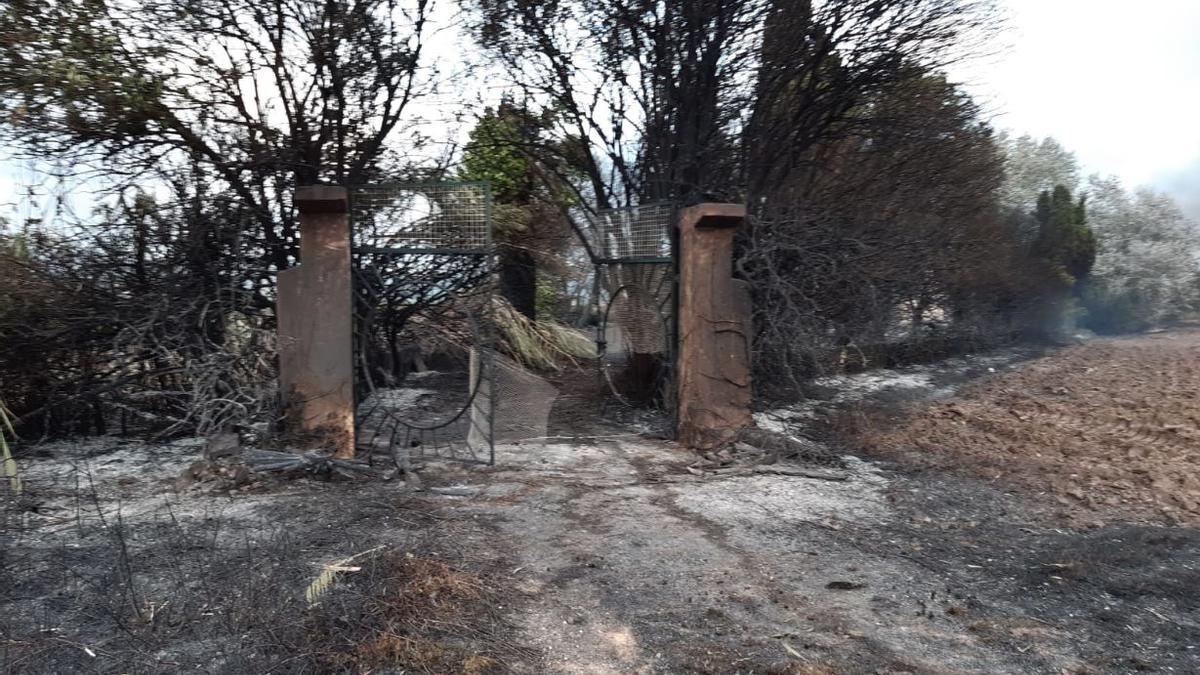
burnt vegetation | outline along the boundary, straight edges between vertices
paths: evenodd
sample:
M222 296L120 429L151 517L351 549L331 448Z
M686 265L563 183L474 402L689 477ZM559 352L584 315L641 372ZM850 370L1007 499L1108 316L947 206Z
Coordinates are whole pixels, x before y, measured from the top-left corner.
M360 256L356 311L372 362L360 372L375 387L402 381L418 362L443 356L410 344L432 336L431 315L469 334L463 299L496 282L510 329L505 347L520 364L545 371L594 356L586 346L561 347L602 321L604 303L651 277L662 287L667 271L627 266L594 269L597 213L620 207L724 201L748 205L749 221L736 240L734 275L748 283L753 299L753 383L759 400L798 397L817 375L922 361L1022 341L1059 341L1081 323L1103 332L1144 329L1190 319L1200 307L1195 261L1170 258L1195 231L1172 205L1101 182L1083 185L1070 158L1042 172L1025 170L1047 148L997 135L981 106L947 73L1001 26L990 0L465 0L443 5L424 0L0 0L0 139L16 157L54 170L0 219L0 396L17 436L30 440L77 435L173 438L243 430L268 435L277 421L276 275L300 262L293 194L298 185L487 180L494 194L495 275L481 259L406 263L384 256ZM272 532L238 551L212 532L164 524L171 545L213 549L209 559L165 576L181 586L170 608L148 609L131 567L69 579L100 615L87 620L127 636L101 666L195 664L188 655L156 653L168 642L213 634L259 646L225 655L228 672L249 672L285 653L296 655L296 671L362 671L402 661L418 672L492 672L512 653L506 644L472 652L449 633L492 598L486 579L431 560L382 557L314 612L296 595L261 597L262 585L300 588L311 575L290 557L296 543ZM127 532L116 522L85 551L62 549L62 569L37 571L48 588L82 565L79 556L128 561ZM19 668L43 658L45 671L75 667L78 648L20 638L3 654ZM659 379L670 364L636 353L630 400L662 401L642 383ZM654 301L625 292L629 315L662 317ZM1143 267L1171 275L1169 284L1136 272ZM146 564L172 564L144 550ZM5 577L22 561L6 556Z
M466 1L452 17L422 1L270 2L29 3L10 0L1 14L5 140L16 152L68 166L76 182L51 183L4 229L0 300L4 397L25 434L209 431L271 418L275 273L297 263L296 215L289 199L294 186L324 181L349 185L401 179L486 179L496 188L501 294L522 315L584 325L597 321L596 304L639 273L611 268L595 285L578 268L595 237L590 212L641 203L725 200L750 204L752 222L739 241L735 273L751 283L755 309L755 378L761 393L789 396L806 376L837 369L884 365L1052 333L1046 321L1080 293L1089 264L1068 274L1060 261L1063 238L1039 235L1031 193L1020 206L1005 198L1006 154L975 102L943 73L999 25L989 3L958 0L835 1L549 3L500 0ZM434 310L483 281L478 268L461 267L404 286L364 286L375 351L387 357L377 378L402 376L407 366L395 343L412 315ZM443 104L449 83L428 43L449 30L476 37L489 81L502 83L502 103L477 110L477 124L462 146L447 141L472 122L458 114L432 123L427 108ZM95 197L84 200L66 186L83 184Z
M205 431L270 418L274 277L297 261L296 217L288 196L296 185L325 181L350 185L407 178L480 179L497 186L501 289L508 303L530 320L538 311L579 326L594 321L597 298L627 283L635 270L611 270L594 289L571 268L592 235L588 212L616 206L720 199L750 204L753 221L739 241L736 270L754 292L756 381L761 392L788 396L805 377L839 368L884 365L1047 334L1046 317L1070 299L1091 262L1068 273L1059 261L1064 239L1029 229L1031 213L1002 200L1006 156L976 103L943 73L998 26L989 3L954 0L697 2L693 3L479 1L450 19L421 1L275 2L28 3L12 0L2 13L6 139L20 153L67 162L99 192L93 206L74 211L78 195L50 192L39 204L55 217L6 223L0 284L4 395L26 434ZM424 111L447 85L427 50L430 38L451 28L476 36L485 65L505 86L502 105L484 110L462 153L432 132ZM406 370L395 343L409 318L481 282L478 270L463 268L405 286L378 287L367 309L391 378Z

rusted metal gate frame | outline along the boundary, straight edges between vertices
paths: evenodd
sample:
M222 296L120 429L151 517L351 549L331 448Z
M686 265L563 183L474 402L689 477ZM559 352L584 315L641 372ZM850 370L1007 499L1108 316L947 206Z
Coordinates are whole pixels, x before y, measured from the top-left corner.
M651 294L657 296L663 284L669 284L668 295L656 308L663 324L665 349L663 364L665 371L660 384L661 406L671 417L669 430L672 434L676 426L676 358L678 346L679 256L679 236L675 225L679 212L678 204L665 201L611 209L597 213L598 220L611 213L646 208L659 208L668 210L665 226L669 249L666 256L642 255L613 255L603 241L598 242L591 260L595 270L597 287L602 287L602 277L607 279L609 270L621 266L666 267L657 289ZM608 326L613 307L620 296L637 284L621 283L608 296L599 313L596 340L598 356L597 362L600 376L615 399L626 407L637 407L619 392L613 381L611 371L606 362Z
M495 461L495 437L496 399L494 395L494 328L491 321L495 255L492 232L493 202L490 184L486 182L448 182L400 182L354 186L350 192L350 219L354 304L356 309L354 330L355 382L355 426L360 429L375 416L385 416L388 449L400 468L408 469L413 447L421 447L421 456L425 456L426 441L433 440L434 458L469 463L493 465ZM366 255L400 258L410 256L459 256L480 258L483 266L483 310L481 315L472 319L472 371L468 374L470 393L465 403L454 415L435 424L421 425L399 418L395 412L378 406L368 411L362 411L363 398L359 380L364 366L360 365L364 347L357 314L363 271L359 261ZM355 220L355 199L365 189L420 193L434 189L443 190L449 188L482 188L484 203L485 241L482 246L467 247L445 246L378 246L362 244ZM468 422L467 456L439 454L438 431L458 422L465 415L470 415ZM486 390L487 401L482 409L484 429L480 430L486 439L486 457L477 457L470 448L469 437L476 424L476 399ZM372 443L379 436L378 432L372 435ZM374 387L368 378L367 386Z

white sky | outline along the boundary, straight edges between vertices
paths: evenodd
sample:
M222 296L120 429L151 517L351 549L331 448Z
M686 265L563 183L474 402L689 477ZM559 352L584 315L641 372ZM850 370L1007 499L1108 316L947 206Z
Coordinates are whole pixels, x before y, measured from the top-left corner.
M998 0L1008 13L1009 28L999 41L998 53L951 74L962 80L996 117L995 125L1021 135L1052 136L1077 154L1084 171L1118 175L1130 186L1149 184L1172 192L1182 201L1196 200L1193 215L1200 215L1200 0Z

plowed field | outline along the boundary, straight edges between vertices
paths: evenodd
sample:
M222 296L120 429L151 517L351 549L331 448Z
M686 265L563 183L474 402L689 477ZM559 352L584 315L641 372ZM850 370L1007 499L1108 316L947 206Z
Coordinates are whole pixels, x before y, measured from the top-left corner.
M1044 493L1062 505L1081 523L1104 521L1107 517L1200 525L1200 330L1096 342L1069 348L966 387L954 397L918 411L895 428L862 434L868 451L967 471L978 476Z

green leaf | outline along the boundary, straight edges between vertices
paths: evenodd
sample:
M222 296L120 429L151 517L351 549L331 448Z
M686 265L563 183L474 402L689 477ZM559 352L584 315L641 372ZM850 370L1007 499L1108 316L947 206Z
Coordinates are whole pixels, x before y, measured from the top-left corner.
M20 495L23 490L23 485L15 459L12 455L7 437L16 438L16 433L11 421L11 414L0 400L0 462L3 466L4 476L8 479L11 491L15 495Z

